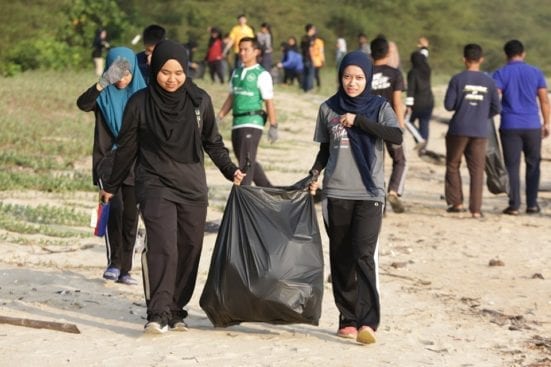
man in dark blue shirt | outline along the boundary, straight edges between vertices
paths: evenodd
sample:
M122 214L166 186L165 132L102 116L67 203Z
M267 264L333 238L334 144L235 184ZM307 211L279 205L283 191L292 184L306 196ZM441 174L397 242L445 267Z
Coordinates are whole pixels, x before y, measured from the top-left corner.
M545 77L539 69L524 62L525 53L523 44L517 40L512 40L505 43L504 50L508 61L506 65L495 72L493 76L498 89L502 95L502 106L500 130L500 135L510 186L508 207L503 211L504 214L513 215L519 215L520 199L520 167L521 153L524 154L526 166L526 213L531 214L540 213L540 208L537 201L539 185L542 138L548 137L550 130L550 107ZM540 119L539 112L541 112L543 124ZM540 109L538 110L538 100Z
M474 218L481 217L482 196L486 149L490 128L491 118L500 112L500 104L499 97L495 83L492 78L480 71L480 66L483 61L483 50L478 44L469 44L464 47L464 62L467 69L453 76L450 81L445 95L444 106L449 111L454 111L446 137L446 156L445 195L448 206L447 212L463 212L463 197L461 177L460 172L461 159L464 154L470 176L469 210Z
M144 51L139 52L136 56L138 61L138 66L146 83L149 84L149 66L151 54L152 54L156 44L165 39L166 32L164 28L155 24L153 24L146 27L143 31L143 39Z

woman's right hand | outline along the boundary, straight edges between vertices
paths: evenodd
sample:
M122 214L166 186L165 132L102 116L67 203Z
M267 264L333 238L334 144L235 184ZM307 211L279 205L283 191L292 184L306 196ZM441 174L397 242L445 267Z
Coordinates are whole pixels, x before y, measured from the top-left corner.
M240 169L238 169L234 172L233 179L233 183L238 186L240 185L243 179L246 175L247 174L243 173Z
M104 203L108 203L111 199L113 196L113 194L109 193L102 189L99 193L99 198L100 202Z

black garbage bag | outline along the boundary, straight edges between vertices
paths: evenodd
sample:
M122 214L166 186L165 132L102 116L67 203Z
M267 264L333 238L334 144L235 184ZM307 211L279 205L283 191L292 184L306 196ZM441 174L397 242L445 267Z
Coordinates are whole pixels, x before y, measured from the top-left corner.
M508 174L503 159L493 119L490 122L490 131L486 153L486 161L485 168L487 189L493 194L509 193L509 185Z
M212 256L208 277L200 299L200 305L215 327L224 327L245 322L264 322L276 324L303 323L317 325L320 317L323 293L323 258L321 238L317 221L313 199L308 192L302 189L253 187L249 186L233 186L224 213Z

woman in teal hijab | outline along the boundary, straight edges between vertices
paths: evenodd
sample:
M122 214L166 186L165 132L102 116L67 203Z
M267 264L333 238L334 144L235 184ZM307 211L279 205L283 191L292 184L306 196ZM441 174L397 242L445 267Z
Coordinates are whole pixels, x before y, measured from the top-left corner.
M137 91L147 86L146 85L137 64L137 60L135 54L131 49L124 47L118 47L110 50L107 55L104 73L108 73L110 68L118 63L128 62L128 71L123 73L122 79L112 84L106 86L101 92L97 99L98 105L111 132L117 138L122 122L122 116L128 99ZM121 69L124 69L125 64Z
M95 117L95 125L93 155L93 183L101 188L103 178L110 176L113 163L114 151L117 147L117 139L122 125L123 115L127 102L134 93L146 86L137 64L136 56L131 49L124 47L117 47L109 50L104 71L98 82L89 87L77 100L78 107L85 112L94 111ZM137 229L138 217L134 188L134 173L132 169L120 189L111 202L105 239L107 254L107 267L103 274L103 279L112 280L128 285L137 284L136 280L130 276Z

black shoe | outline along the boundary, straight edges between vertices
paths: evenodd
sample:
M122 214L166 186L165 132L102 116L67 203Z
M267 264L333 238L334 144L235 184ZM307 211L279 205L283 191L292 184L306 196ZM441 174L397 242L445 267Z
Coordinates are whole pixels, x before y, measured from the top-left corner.
M511 215L514 216L518 216L519 214L519 213L518 209L515 209L511 207L507 207L507 208L503 210L503 214Z
M176 311L172 311L171 314L168 324L170 328L170 330L175 331L188 331L188 327L184 320L188 315L187 311L183 310L178 310Z
M529 214L537 214L541 212L541 210L539 206L534 206L536 207L529 207L526 209L526 213Z
M153 314L148 317L148 321L144 327L144 332L148 334L162 334L168 331L168 324L166 315L164 314Z
M454 206L450 206L445 210L449 213L462 213L467 211L467 209L463 207Z

